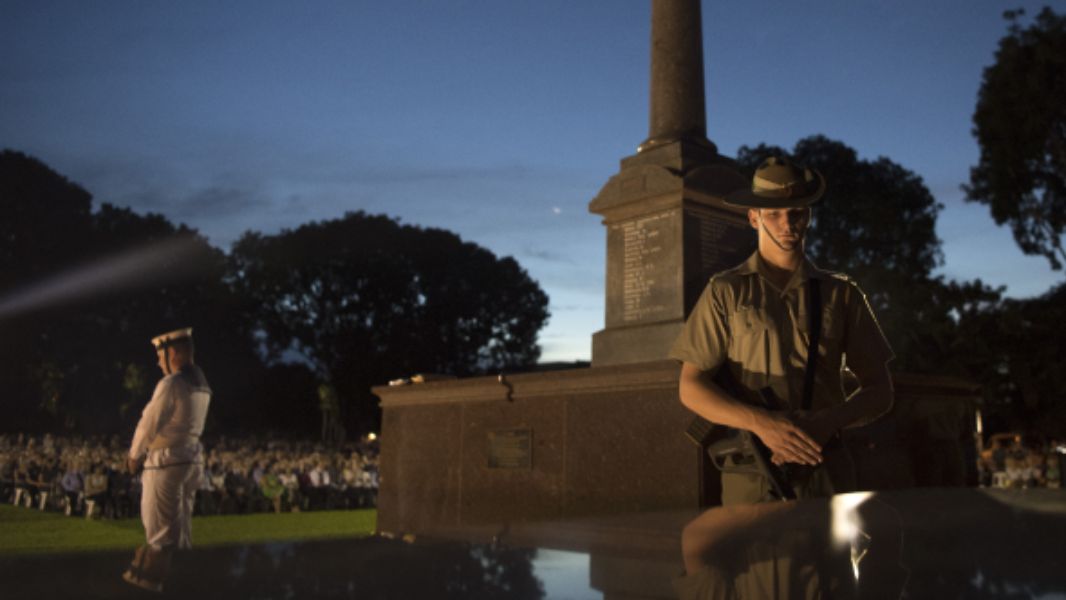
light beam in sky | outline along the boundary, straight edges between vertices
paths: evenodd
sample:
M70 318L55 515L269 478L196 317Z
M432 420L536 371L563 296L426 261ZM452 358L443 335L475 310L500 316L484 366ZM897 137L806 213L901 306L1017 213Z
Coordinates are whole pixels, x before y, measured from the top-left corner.
M32 311L112 293L174 283L192 278L199 272L198 263L203 257L204 243L191 236L180 236L130 250L67 271L50 278L13 291L0 299L0 320L13 318Z

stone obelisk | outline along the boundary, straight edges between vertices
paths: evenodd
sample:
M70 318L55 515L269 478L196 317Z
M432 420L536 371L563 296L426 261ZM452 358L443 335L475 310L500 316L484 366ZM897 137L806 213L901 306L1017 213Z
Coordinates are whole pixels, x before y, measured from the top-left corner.
M735 168L735 161L719 154L714 144L707 138L700 0L652 0L652 19L649 137L639 146L636 154L622 159L619 172L608 181L589 205L589 211L601 215L607 230L607 260L605 328L593 335L592 364L598 366L662 360L711 274L741 263L754 249L755 237L742 210L723 204L724 195L749 183Z

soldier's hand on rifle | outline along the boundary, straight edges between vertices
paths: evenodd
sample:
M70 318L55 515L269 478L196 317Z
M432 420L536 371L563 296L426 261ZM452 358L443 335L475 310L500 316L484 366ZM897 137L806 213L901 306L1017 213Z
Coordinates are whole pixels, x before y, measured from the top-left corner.
M800 426L810 437L820 445L828 442L835 432L835 427L830 421L831 416L828 411L823 410L819 411L806 411L798 410L792 412L791 415L793 422Z
M782 464L787 462L811 465L819 465L822 460L820 444L788 415L780 412L768 411L760 414L755 427L752 430L773 453L773 463Z

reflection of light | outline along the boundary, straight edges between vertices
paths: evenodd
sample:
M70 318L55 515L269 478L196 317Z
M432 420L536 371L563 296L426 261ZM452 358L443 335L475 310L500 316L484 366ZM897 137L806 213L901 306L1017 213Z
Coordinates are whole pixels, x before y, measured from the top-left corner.
M541 581L545 598L566 598L572 600L602 600L605 594L593 588L590 581L591 556L585 553L538 548L531 562L534 577Z
M857 582L859 578L859 565L868 552L871 540L869 535L859 530L858 534L851 544L850 560L853 571L853 575Z
M862 530L863 524L855 510L874 494L870 492L856 492L836 495L831 499L831 534L834 545L838 547L850 546L854 576L857 580L859 575L858 566L864 556L868 546L869 538Z
M0 299L0 319L10 318L20 314L73 300L111 292L118 290L170 282L194 273L196 269L196 257L205 244L190 236L182 236L131 250L60 274L52 278L21 289Z
M857 492L845 494L837 494L831 498L831 512L832 516L831 529L834 544L839 546L849 544L860 530L861 523L859 523L855 509L874 494L871 492Z

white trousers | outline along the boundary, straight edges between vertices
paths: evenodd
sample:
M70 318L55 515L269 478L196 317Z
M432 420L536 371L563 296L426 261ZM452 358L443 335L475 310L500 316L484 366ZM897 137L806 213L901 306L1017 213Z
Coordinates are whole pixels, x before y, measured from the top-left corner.
M191 522L196 492L200 487L203 476L203 468L201 464L185 464L156 468L146 468L142 474L142 488L141 515L146 535L146 543L156 550L167 548L191 549Z

